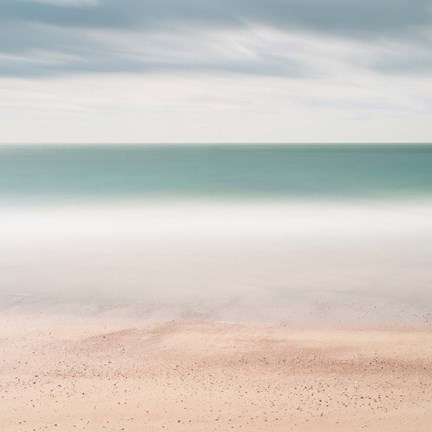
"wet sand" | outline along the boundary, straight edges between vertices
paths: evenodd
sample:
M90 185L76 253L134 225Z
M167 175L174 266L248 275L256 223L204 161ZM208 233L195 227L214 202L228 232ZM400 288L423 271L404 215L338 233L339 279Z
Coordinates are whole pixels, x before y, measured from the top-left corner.
M9 432L22 431L214 431L392 431L430 431L432 423L432 328L418 328L307 326L229 323L225 322L193 321L146 322L122 319L46 317L25 316L10 313L0 317L0 430Z

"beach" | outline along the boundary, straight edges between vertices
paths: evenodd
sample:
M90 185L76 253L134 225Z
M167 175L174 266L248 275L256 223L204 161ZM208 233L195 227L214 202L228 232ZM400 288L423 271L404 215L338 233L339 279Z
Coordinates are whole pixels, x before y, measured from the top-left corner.
M256 431L428 431L432 420L432 329L428 327L315 326L311 325L238 323L197 320L148 321L125 318L51 316L10 312L2 315L0 330L1 367L0 371L0 429L6 431L161 431L220 431L233 430Z
M115 432L192 431L307 432L322 431L429 432L432 421L432 187L431 146L260 146L157 146L42 146L0 149L0 432L102 431Z
M432 432L432 0L251 0L0 0L0 432Z

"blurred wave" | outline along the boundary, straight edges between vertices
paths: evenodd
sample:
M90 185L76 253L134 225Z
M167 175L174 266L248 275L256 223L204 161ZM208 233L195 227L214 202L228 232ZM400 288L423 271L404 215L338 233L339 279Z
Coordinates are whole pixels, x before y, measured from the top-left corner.
M432 311L432 152L431 146L277 147L169 147L36 147L0 147L0 307L16 309L34 308L40 311L90 311L95 314L115 310L155 317L201 317L217 319L262 320L316 319L379 322L429 322Z

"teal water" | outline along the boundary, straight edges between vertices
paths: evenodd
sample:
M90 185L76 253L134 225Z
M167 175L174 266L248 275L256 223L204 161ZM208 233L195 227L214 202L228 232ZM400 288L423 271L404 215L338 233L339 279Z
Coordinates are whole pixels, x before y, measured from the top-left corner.
M371 198L432 197L432 145L322 146L313 145L285 146L112 146L97 146L50 146L0 147L0 199L33 199L48 200L64 198L72 199L169 197L173 196L215 198L344 198Z
M359 323L424 324L432 321L432 145L369 146L127 146L54 146L0 147L0 307L29 308L44 312L79 313L90 309L99 313L114 311L154 318L197 317L228 320L278 321L303 320Z

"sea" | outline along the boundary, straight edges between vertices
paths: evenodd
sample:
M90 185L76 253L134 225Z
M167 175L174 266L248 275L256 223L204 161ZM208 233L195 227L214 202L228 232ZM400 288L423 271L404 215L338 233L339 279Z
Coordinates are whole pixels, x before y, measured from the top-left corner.
M147 319L202 319L232 321L321 322L359 324L432 325L432 145L409 144L399 145L126 145L4 145L0 147L0 309L25 313L97 315L107 319L114 315L138 316Z

